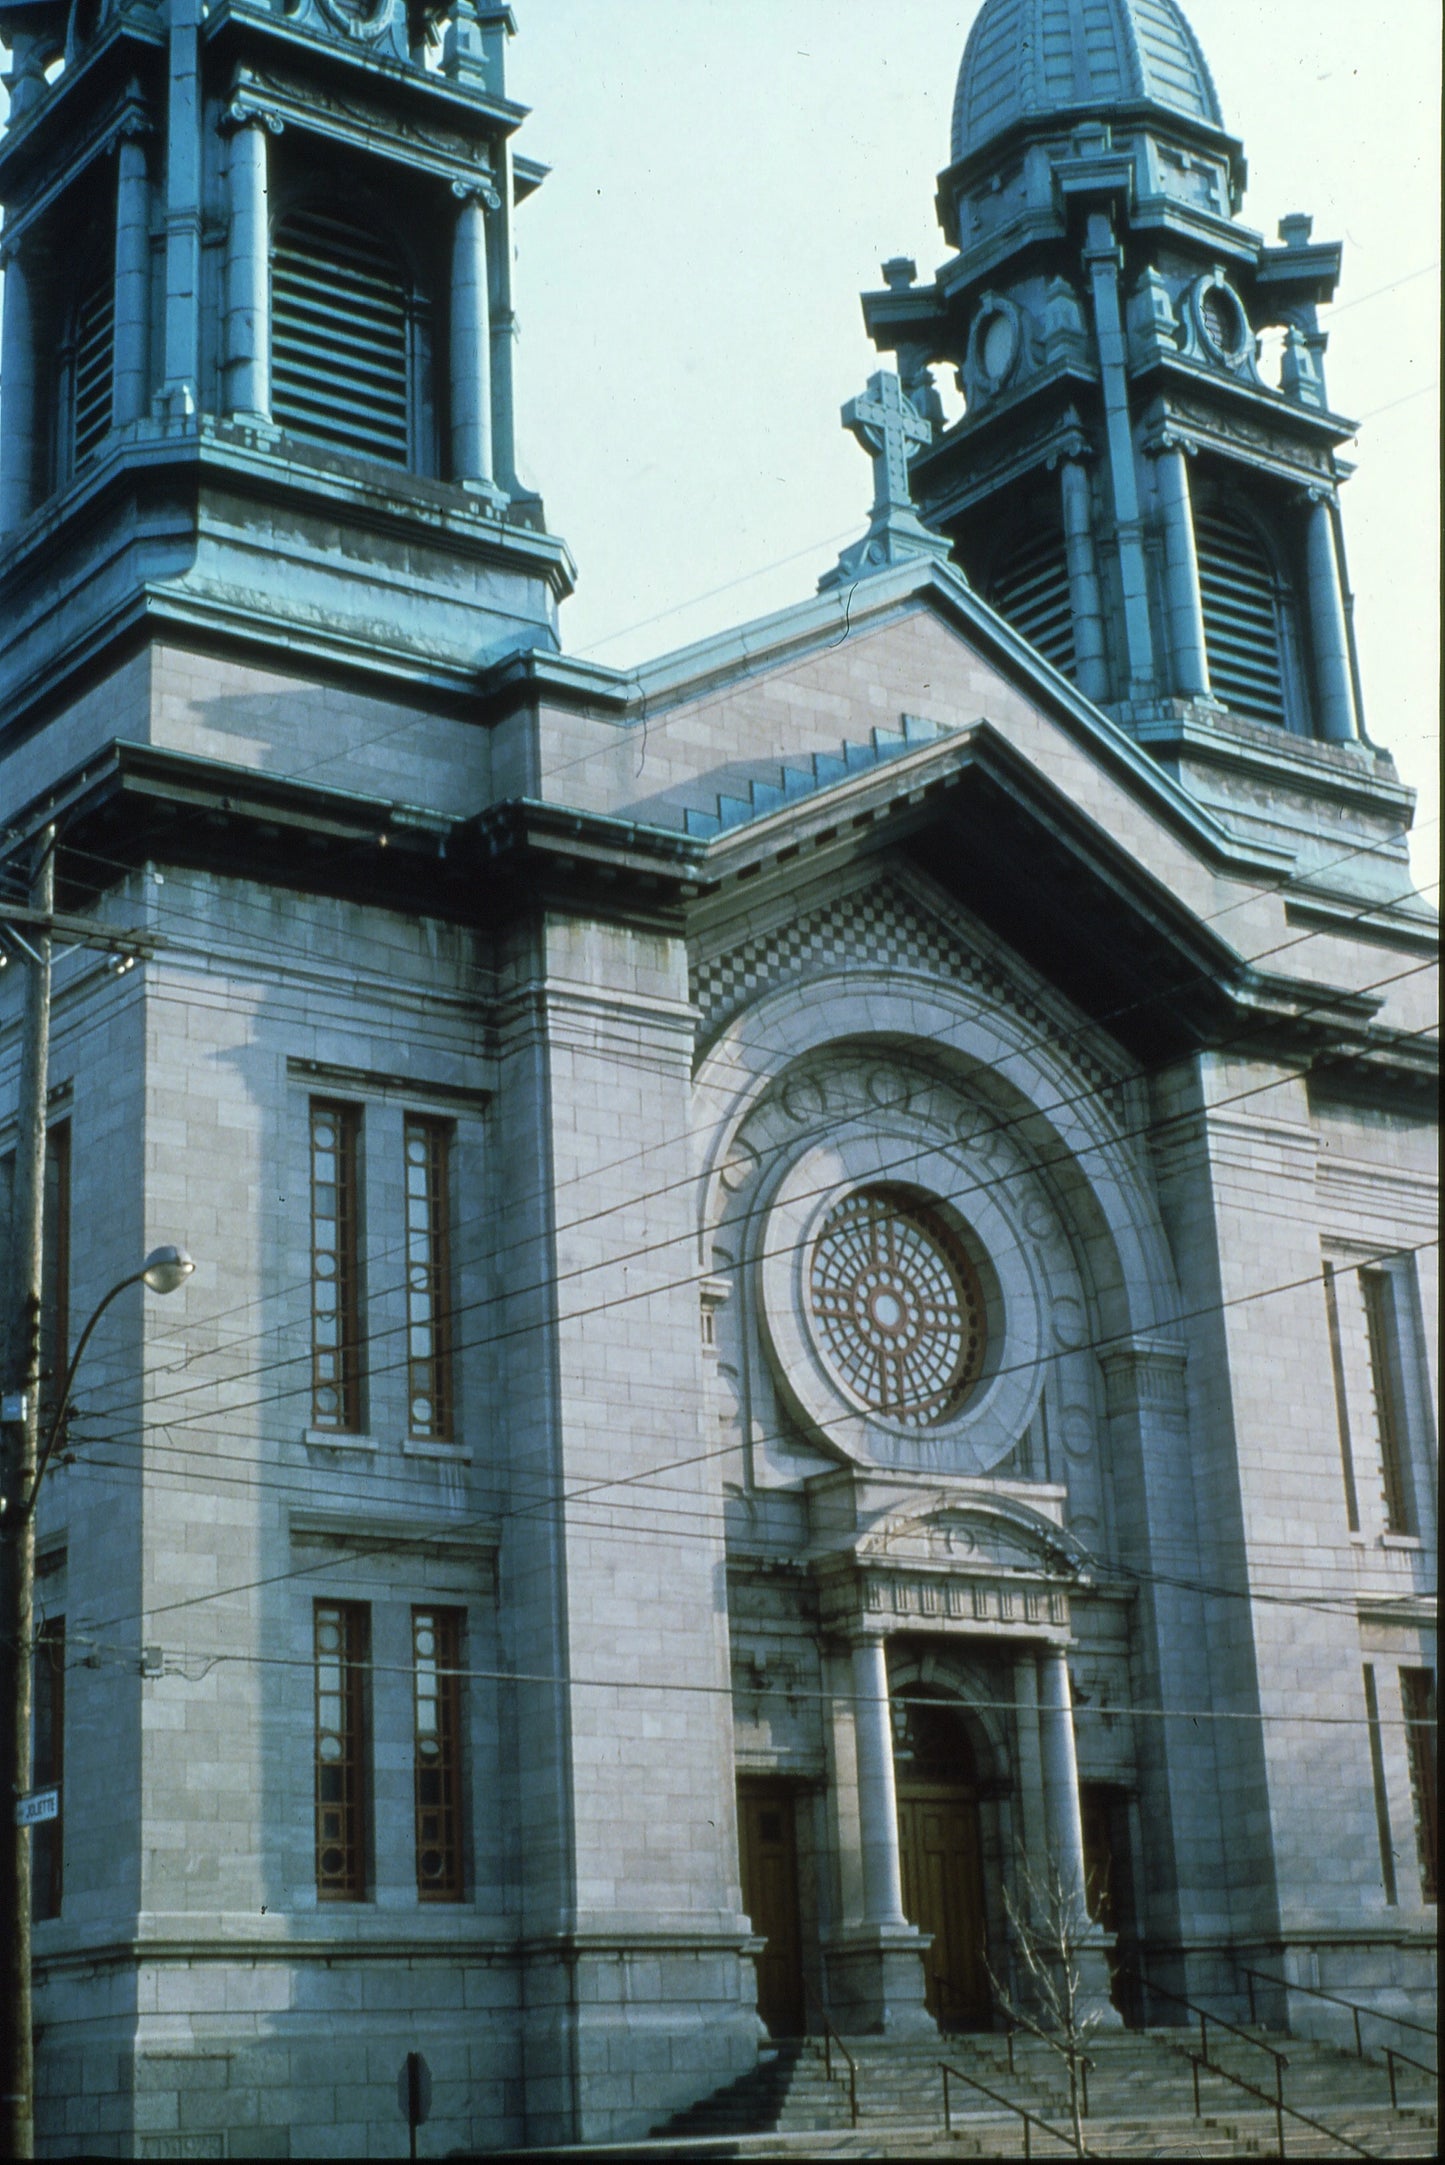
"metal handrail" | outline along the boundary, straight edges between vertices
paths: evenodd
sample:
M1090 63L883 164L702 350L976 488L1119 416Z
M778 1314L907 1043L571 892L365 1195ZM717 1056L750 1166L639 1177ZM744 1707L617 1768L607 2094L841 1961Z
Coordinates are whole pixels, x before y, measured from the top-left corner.
M1285 2114L1322 2133L1345 2148L1367 2159L1374 2159L1378 2156L1350 2138L1283 2102L1280 2086L1280 2070L1276 2068L1276 2093L1273 2097L1222 2065L1190 2052L1188 2056L1193 2072L1195 2118L1201 2118L1199 2075L1201 2066L1274 2108L1280 2157L1285 2158L1283 2119Z
M1278 2085L1281 2068L1289 2065L1288 2055L1242 2028L1232 2023L1185 1997L1156 1984L1139 1973L1135 1973L1142 1988L1185 2008L1200 2018L1201 2034L1201 2050L1205 2064L1209 2064L1207 2025L1211 2023L1270 2056L1276 2063L1276 2079Z
M1395 2065L1396 2059L1422 2072L1438 2081L1438 2070L1430 2067L1393 2047L1387 2045L1382 2047L1387 2063L1392 2111L1399 2111Z
M1357 2057L1365 2057L1361 2040L1360 2021L1362 2015L1433 2038L1437 2035L1435 2029L1405 2017L1360 2004L1308 1984L1296 1983L1258 1971L1243 1963L1236 1965L1246 1978L1252 2022L1256 2019L1255 1981L1267 1982L1283 1990L1303 1992L1349 2009L1354 2017Z
M832 2059L832 2046L836 2045L848 2068L848 2079L851 2126L856 2129L858 2124L857 2072L855 2060L834 2025L820 1994L805 1978L803 1982L806 1999L811 2001L821 2016L823 2024L825 2072L829 2080L833 2080Z
M1037 2035L1047 2045L1067 2060L1068 2056L1041 2030L1020 2024L1016 2017L1002 2005L995 1992L992 2003L996 2013L1003 2017L1003 2031L1006 2041L1008 2068L1011 2076L1016 2076L1015 2055L1015 2036L1022 2026L1027 2033ZM1080 2075L1082 2099L1082 2117L1089 2118L1088 2076L1090 2071L1097 2071L1097 2063L1085 2053L1080 2053L1077 2059Z
M1074 2146L1073 2134L1062 2131L1018 2103L994 2091L973 2076L943 2060L936 2062L942 2073L945 2135L952 2135L952 2122L949 2080L951 2075L964 2081L994 2102L1018 2116L1023 2122L1024 2159L1031 2160L1030 2127L1036 2125L1057 2141L1072 2150Z

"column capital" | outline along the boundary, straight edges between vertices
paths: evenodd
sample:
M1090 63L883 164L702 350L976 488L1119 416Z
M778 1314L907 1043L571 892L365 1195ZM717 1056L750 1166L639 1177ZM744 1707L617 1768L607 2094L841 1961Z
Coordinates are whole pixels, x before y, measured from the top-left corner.
M451 194L463 205L472 202L480 202L486 209L496 212L502 207L502 196L488 177L479 175L475 177L453 179L450 184Z
M275 109L264 105L242 90L236 94L222 109L217 122L218 131L225 135L231 135L242 129L253 126L262 128L271 135L280 136L285 130L285 119Z
M1048 471L1055 471L1060 465L1068 463L1083 465L1095 457L1094 448L1081 428L1069 431L1051 445L1045 464Z
M1177 427L1165 426L1143 442L1141 447L1146 456L1156 458L1171 452L1178 451L1191 458L1198 456L1201 447L1197 437Z

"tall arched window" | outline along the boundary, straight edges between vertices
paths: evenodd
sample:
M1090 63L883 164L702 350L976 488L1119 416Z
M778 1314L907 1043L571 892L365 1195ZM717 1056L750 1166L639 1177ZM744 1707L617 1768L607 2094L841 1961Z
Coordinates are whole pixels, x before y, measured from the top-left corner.
M423 395L425 332L418 296L398 255L378 233L331 210L304 204L291 209L277 224L272 247L272 413L280 427L315 443L398 466L431 469Z
M1074 631L1064 534L1056 512L1039 505L1037 512L1011 531L996 549L985 578L985 597L1051 664L1072 679L1075 669Z
M1256 528L1233 510L1217 505L1196 511L1195 537L1210 684L1216 696L1236 713L1282 726L1288 721L1288 709L1283 590L1274 564Z

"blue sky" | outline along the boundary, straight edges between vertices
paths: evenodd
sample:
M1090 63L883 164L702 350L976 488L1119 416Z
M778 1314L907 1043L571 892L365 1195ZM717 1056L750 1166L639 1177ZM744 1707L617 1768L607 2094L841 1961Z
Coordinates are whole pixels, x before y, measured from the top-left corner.
M925 274L945 255L932 210L936 174L946 162L954 78L975 5L941 0L519 0L510 87L535 109L522 141L555 170L518 219L522 446L554 525L571 542L582 576L562 621L566 645L620 666L804 596L867 514L869 470L836 417L874 363L856 302L887 254L911 253ZM1422 791L1415 863L1422 881L1437 875L1436 715L1439 18L1432 0L1392 0L1371 19L1355 0L1193 0L1188 11L1212 66L1230 128L1244 138L1251 174L1243 216L1272 239L1280 215L1310 211L1318 238L1343 238L1346 265L1327 366L1332 405L1362 422L1358 472L1343 497L1370 729Z

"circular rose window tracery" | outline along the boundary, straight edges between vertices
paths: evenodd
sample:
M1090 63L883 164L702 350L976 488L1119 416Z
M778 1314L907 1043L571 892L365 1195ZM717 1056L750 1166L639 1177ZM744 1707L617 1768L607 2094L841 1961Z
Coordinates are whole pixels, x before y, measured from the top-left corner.
M872 1412L915 1426L930 1426L955 1414L979 1377L986 1349L986 1311L979 1279L959 1237L941 1216L902 1190L881 1186L858 1189L828 1215L817 1238L808 1266L809 1297L819 1350L839 1382Z

